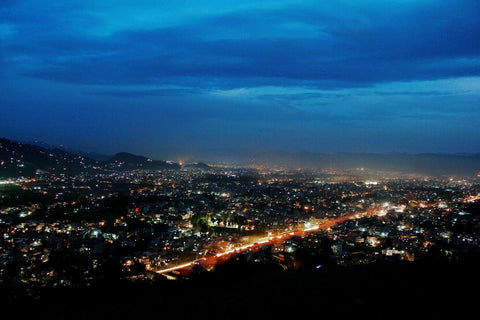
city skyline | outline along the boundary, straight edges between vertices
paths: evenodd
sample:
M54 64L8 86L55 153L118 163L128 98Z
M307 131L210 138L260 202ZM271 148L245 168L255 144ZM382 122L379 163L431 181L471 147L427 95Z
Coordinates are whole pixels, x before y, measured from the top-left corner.
M0 10L0 136L22 141L40 140L53 145L64 145L73 149L111 154L123 151L158 158L241 150L246 153L267 150L322 153L334 152L475 153L480 152L480 67L480 43L476 36L479 32L480 8L476 1L325 1L320 4L312 1L252 1L154 2L104 1L100 4L93 1L78 1L41 3L27 0L2 2Z

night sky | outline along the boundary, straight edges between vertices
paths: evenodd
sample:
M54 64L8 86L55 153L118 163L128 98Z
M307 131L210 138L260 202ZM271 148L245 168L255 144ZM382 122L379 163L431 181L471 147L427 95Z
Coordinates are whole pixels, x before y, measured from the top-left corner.
M480 153L480 0L414 0L260 1L139 0L135 1L95 0L0 0L0 136L21 141L39 140L54 145L109 154L125 151L161 159L212 152L243 152L267 150L323 152L339 152Z

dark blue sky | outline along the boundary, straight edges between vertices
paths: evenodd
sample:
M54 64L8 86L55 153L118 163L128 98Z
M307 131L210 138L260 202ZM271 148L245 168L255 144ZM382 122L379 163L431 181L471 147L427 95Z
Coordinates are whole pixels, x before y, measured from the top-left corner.
M160 158L222 150L271 150L325 152L480 152L480 0L437 0L237 1L71 0L67 1L3 0L0 4L0 136L21 140L38 139L51 144L61 144L77 149L109 153L126 151Z

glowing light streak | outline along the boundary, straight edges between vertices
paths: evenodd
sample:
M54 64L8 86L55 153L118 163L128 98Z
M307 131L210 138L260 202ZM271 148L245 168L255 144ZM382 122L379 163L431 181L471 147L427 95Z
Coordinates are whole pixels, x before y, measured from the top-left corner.
M387 215L387 211L385 210L380 210L378 214L376 215L379 217L386 216Z
M305 229L303 231L307 232L310 231L318 230L320 227L320 225L315 225L317 226L313 226Z
M277 242L283 241L294 236L304 236L304 233L321 230L328 230L335 225L350 220L358 219L365 216L382 216L382 210L378 210L378 208L372 208L362 213L357 213L335 218L326 219L319 224L305 228L299 228L295 231L281 233L274 235L270 232L268 238L264 238L259 241L241 246L218 253L213 257L200 259L168 268L154 271L159 274L165 274L177 270L190 268L197 263L205 263L211 265L215 265L219 263L218 258L225 257L227 259L230 254L239 253L247 250L256 248Z
M183 264L168 268L167 269L157 270L156 273L161 274L171 272L180 269L186 268L192 266L194 266L193 265L195 261L191 261L193 262L190 262Z

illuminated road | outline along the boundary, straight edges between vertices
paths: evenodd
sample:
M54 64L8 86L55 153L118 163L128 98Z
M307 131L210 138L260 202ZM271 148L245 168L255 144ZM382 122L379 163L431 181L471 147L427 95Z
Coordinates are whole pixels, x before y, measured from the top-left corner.
M321 223L307 227L299 227L294 231L289 231L266 237L257 239L254 243L251 243L218 253L215 255L195 260L174 266L156 270L150 267L149 269L159 274L167 274L176 271L181 271L186 274L191 273L193 267L198 264L204 268L209 269L216 265L224 262L232 258L235 254L250 250L255 251L264 246L275 244L279 245L289 238L296 236L302 237L311 232L326 230L334 225L342 223L348 220L353 220L368 216L383 216L384 212L375 207L361 213L357 213L335 218L325 219Z

